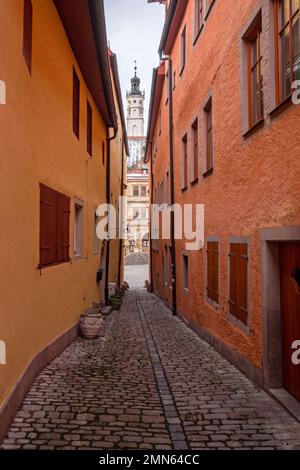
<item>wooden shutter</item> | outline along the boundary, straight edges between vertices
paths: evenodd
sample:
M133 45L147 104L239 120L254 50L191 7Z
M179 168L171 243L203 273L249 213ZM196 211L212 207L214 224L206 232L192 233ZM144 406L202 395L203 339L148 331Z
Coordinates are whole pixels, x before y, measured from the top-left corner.
M57 219L57 192L41 184L40 189L40 266L43 267L52 264L56 262L56 241Z
M70 198L64 195L58 193L57 198L57 262L59 263L69 261L70 235Z
M87 104L87 150L90 156L92 156L92 109L88 101Z
M229 259L230 267L230 279L229 310L233 316L238 317L238 307L237 284L237 271L238 249L238 244L231 244L230 247Z
M248 248L247 244L230 244L230 297L229 301L230 307L230 313L233 315L246 325L248 321Z
M80 122L80 82L75 70L73 68L73 129L74 133L77 137L79 140Z
M213 250L212 243L208 241L207 246L207 294L208 298L212 300L213 298Z
M217 303L219 303L219 246L218 242L214 242L212 247L213 251L213 300Z
M238 315L239 319L244 323L247 324L248 316L248 292L247 294L248 288L248 248L247 244L239 244L238 247L239 250L238 257Z
M32 66L32 19L33 13L32 4L31 0L24 0L23 24L23 55L29 71L31 74Z
M219 304L219 246L218 242L208 242L207 245L207 294L208 298Z

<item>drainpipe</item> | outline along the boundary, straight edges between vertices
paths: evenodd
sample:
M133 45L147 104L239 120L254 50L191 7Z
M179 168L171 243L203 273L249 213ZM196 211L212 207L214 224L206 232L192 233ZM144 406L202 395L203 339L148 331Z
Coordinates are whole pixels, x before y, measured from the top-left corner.
M109 128L107 128L107 140L106 138L107 146L107 157L106 180L106 203L110 205L111 199L110 193L111 189L110 179L111 169L111 141L114 140L117 134L117 128L114 128L114 133L112 137L109 137ZM105 293L105 304L108 305L109 303L109 278L110 256L110 240L108 237L107 243L106 256L106 260Z
M152 217L150 216L149 236L150 240L150 251L149 255L150 269L150 275L151 277L150 290L152 294L154 290L153 287L153 253L152 251L153 245L151 233L152 227ZM153 146L152 142L149 142L151 150L150 153L150 161L151 181L151 194L150 207L150 211L152 210L153 200L154 179L153 172Z
M121 235L120 230L121 230L120 223L120 219L119 221L119 255L118 276L118 286L120 289L121 285L121 268L122 264L123 244L123 240L120 235ZM123 130L122 137L122 163L121 167L122 169L120 194L122 198L124 194L124 149L125 141L124 136L124 132ZM124 214L121 211L122 217L122 223ZM122 211L123 207L122 205L121 210Z
M172 60L170 56L162 56L162 60L168 61L169 90L169 142L170 164L170 179L171 207L173 207L175 203L174 171L174 153L173 122L173 93L172 80L173 76L172 69ZM172 276L172 311L174 316L178 315L177 314L177 293L176 270L176 258L175 235L175 216L174 211L171 211L171 242L172 264L171 268Z

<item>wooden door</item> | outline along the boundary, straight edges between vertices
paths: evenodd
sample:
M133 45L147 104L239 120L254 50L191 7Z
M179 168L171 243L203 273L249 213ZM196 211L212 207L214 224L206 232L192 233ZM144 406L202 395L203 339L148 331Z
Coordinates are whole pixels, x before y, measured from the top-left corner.
M280 245L280 267L281 289L281 307L282 329L282 352L283 374L283 385L286 390L298 400L300 401L300 365L293 364L292 356L295 351L293 348L293 343L300 340L300 243L284 243Z

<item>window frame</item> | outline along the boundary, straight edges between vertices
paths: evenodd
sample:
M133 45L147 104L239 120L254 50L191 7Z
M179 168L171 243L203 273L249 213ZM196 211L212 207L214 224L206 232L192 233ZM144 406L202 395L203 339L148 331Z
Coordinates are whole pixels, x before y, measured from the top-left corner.
M293 67L291 67L292 61L293 39L293 22L297 15L298 15L300 23L300 8L298 8L293 14L291 9L292 7L292 0L289 0L290 5L289 10L290 15L286 24L280 29L280 10L281 0L273 0L274 6L274 22L275 44L275 83L276 101L276 105L278 106L291 98L292 92L292 84L294 80ZM290 82L290 92L287 96L283 97L283 66L281 62L281 58L280 35L288 28L289 30L289 48Z
M203 115L204 119L203 120L204 124L203 129L203 148L204 166L203 177L210 175L214 170L214 151L213 144L214 146L213 133L214 128L213 123L213 99L212 95L210 95L203 109ZM209 152L211 148L211 153Z
M85 211L85 207L84 203L81 199L74 198L74 211L73 234L73 255L74 261L79 261L83 259L84 255L84 227ZM80 220L76 221L76 207L80 208ZM77 252L76 248L77 242L80 243L80 250Z
M181 33L180 48L180 76L181 76L184 70L186 65L187 47L187 33L186 26L185 24Z
M194 6L194 43L192 44L195 44L203 29L205 21L205 0L193 0L195 1ZM201 17L201 22L199 21L200 19Z
M261 10L252 23L246 34L243 38L246 44L247 50L247 78L248 100L248 129L251 129L262 121L264 120L264 108L265 104L264 87L264 77L262 69L263 60L262 43L262 13ZM254 118L254 107L255 99L253 91L253 72L257 69L258 76L263 78L262 89L263 93L261 102L260 88L256 98L257 110L257 119ZM256 61L252 64L252 48L255 41L257 46L257 54Z
M23 0L23 56L28 69L30 76L32 73L32 60L33 38L33 9L32 0Z
M79 141L80 139L80 80L78 75L75 69L75 67L73 67L73 132Z
M200 154L199 149L200 149L199 134L199 120L198 115L194 120L191 126L191 166L193 171L191 173L191 183L192 185L197 183L199 179L199 158Z
M181 141L181 153L182 177L182 181L181 188L182 192L187 190L188 186L188 135L189 134L185 133L182 138Z
M188 294L189 292L189 256L187 253L183 253L182 258L182 268L183 290L185 294Z
M91 158L93 155L93 112L92 107L88 99L87 102L87 152L90 156Z

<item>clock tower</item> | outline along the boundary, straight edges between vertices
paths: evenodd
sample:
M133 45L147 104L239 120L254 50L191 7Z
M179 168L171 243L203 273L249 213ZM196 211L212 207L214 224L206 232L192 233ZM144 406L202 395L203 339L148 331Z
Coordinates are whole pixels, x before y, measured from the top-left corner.
M135 62L134 76L131 80L131 90L127 92L127 131L129 144L130 156L128 162L128 167L139 167L143 166L145 146L144 123L144 112L145 92L140 90L140 79L137 75L137 67Z

